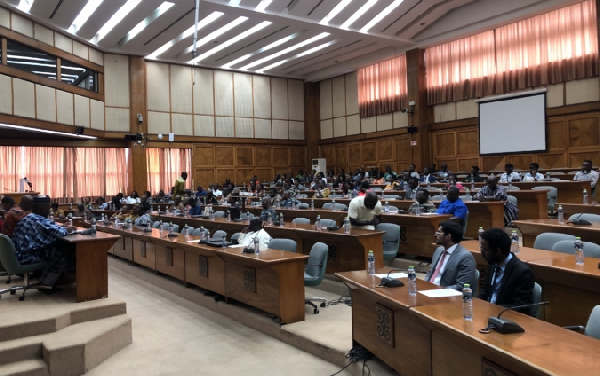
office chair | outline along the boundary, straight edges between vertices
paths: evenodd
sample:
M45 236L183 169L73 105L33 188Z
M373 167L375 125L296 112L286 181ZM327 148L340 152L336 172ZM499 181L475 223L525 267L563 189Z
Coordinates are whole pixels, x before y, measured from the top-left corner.
M512 203L513 205L518 206L518 201L516 197L512 195L507 195L507 197L508 201Z
M197 227L199 228L195 228L192 232L191 235L195 235L200 236L203 230L204 231L205 229L201 227Z
M21 265L17 259L16 255L16 251L13 243L8 236L0 233L0 262L9 275L18 274L24 275L24 286L13 286L9 288L0 290L0 296L8 291L11 295L15 295L17 290L23 290L23 294L19 298L20 302L25 299L25 292L30 289L34 289L47 288L49 291L53 287L43 286L38 284L30 285L29 274L33 272L39 271L51 266L53 263L49 261L45 261L28 265Z
M310 219L306 218L296 218L292 220L292 223L303 224L310 224Z
M239 232L232 234L230 241L235 245L235 244L239 244L239 240L238 242L239 236L242 234Z
M151 227L154 228L159 228L160 226L160 221L156 220L158 221L154 221Z
M562 240L557 242L552 246L552 250L564 253L570 254L574 254L574 240ZM583 242L584 247L583 249L585 258L586 257L600 258L600 245L592 242Z
M297 208L300 209L309 209L309 207L310 207L308 203L299 203L298 205L297 203Z
M555 211L555 204L557 200L557 189L556 187L548 186L540 186L531 188L533 190L547 190L548 210L552 212Z
M534 282L533 299L533 304L537 304L541 301L542 291L542 287L536 282ZM539 319L539 305L531 305L529 315L533 317L535 317Z
M225 212L223 211L215 211L214 213L214 217L217 218L224 218L225 216Z
M479 284L480 272L477 268L475 271L475 277L474 284L471 286L472 288L473 297L478 297L479 293Z
M273 238L268 244L268 248L272 249L288 251L292 252L296 252L297 246L297 245L296 241L290 239L278 238Z
M552 250L553 245L559 241L565 240L569 240L574 243L576 237L573 235L558 233L542 233L538 235L537 234L534 244L533 248L543 250ZM573 243L570 244L573 245Z
M164 231L168 231L169 226L169 222L163 222L163 229ZM173 224L173 232L175 233L179 232L179 225L175 224Z
M217 230L209 239L209 241L213 242L216 241L221 241L223 236L227 237L227 233L223 230Z
M304 273L304 285L311 287L318 286L322 281L326 270L328 254L328 248L327 244L320 242L316 242L312 247ZM319 297L305 297L305 303L313 307L313 313L315 314L319 313L318 307L312 301L321 301L320 307L326 307L326 299Z
M592 337L600 340L600 305L596 305L592 310L588 320L586 326L566 326L562 328L572 330L584 330L584 335Z
M324 228L332 226L336 226L336 221L332 219L328 219L322 218L321 221L321 227Z
M388 223L379 223L375 228L375 230L380 231L385 231L385 234L383 236L383 256L384 260L390 260L395 258L398 252L400 244L400 236L401 228L399 225Z

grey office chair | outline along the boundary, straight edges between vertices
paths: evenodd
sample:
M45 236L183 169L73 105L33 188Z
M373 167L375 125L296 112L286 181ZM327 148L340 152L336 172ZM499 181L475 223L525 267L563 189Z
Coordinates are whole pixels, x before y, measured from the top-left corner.
M327 244L320 242L316 242L311 249L309 257L304 273L304 285L312 287L317 286L322 282L326 270L328 254L328 248ZM312 302L317 301L321 302L320 307L326 307L326 299L319 297L305 297L305 303L313 307L313 313L315 314L319 313L318 307Z
M584 330L584 335L592 337L600 340L600 305L596 305L592 310L586 325L585 327L581 326L567 326L563 328L573 330Z
M576 236L572 235L559 233L542 233L538 235L537 234L534 244L533 248L537 249L546 250L552 250L553 245L559 241L563 240L567 240L571 241L572 246Z
M239 244L239 240L238 242L239 236L242 234L239 232L232 234L230 241L231 239L232 244Z
M399 208L395 206L389 205L388 206L389 212L391 213L398 212ZM384 210L386 209L384 208L383 208Z
M401 228L399 225L388 223L379 223L375 228L375 230L380 231L385 231L385 234L383 236L383 256L384 260L390 260L395 258L398 252L400 244L400 236Z
M298 205L297 203L297 208L300 209L309 209L309 207L310 207L308 203L299 203Z
M479 295L479 284L480 286L479 280L480 276L480 272L477 268L475 271L475 280L473 285L471 286L472 288L473 297L478 297Z
M324 228L332 226L336 226L336 221L332 219L328 219L322 218L321 221L321 227Z
M534 282L533 299L533 304L537 304L541 301L542 291L542 287L536 282ZM539 318L539 305L531 305L529 315L534 317Z
M240 215L240 219L243 220L252 219L254 216L254 214L250 212L246 212L248 213L241 213Z
M537 187L533 187L532 190L547 190L548 210L551 211L555 211L555 204L557 201L557 188L552 186L539 186Z
M596 214L586 213L576 213L572 215L568 218L569 222L574 220L577 219L581 219L586 220L593 223L594 222L600 222L600 215Z
M223 234L226 238L227 234L225 231L221 230L216 230L209 239L209 241L221 241L223 236Z
M518 201L516 197L512 195L507 195L508 202L509 200L513 205L518 206Z
M169 226L169 222L163 222L163 229L164 231L168 231ZM179 233L179 225L175 224L173 224L173 232L177 233L178 231Z
M297 246L297 245L296 241L290 239L278 238L273 238L268 244L268 248L272 249L288 251L292 252L296 252Z
M306 218L296 218L292 220L292 223L303 224L310 224L310 219Z
M9 291L11 295L15 295L17 290L23 290L23 294L19 298L20 302L24 300L26 291L33 288L44 288L49 290L53 287L38 285L40 284L30 285L29 274L36 271L39 271L51 266L53 263L49 261L45 261L33 264L25 265L20 264L16 256L16 250L14 245L10 238L4 234L0 234L0 263L9 275L13 275L22 274L24 277L24 286L13 286L7 289L0 290L0 295Z
M322 208L327 210L331 209L332 203L330 202L326 202L328 203L324 203L322 207Z
M197 228L196 228L192 231L191 235L195 235L200 236L203 230L204 232L205 230L205 228L199 227Z
M552 250L564 253L574 254L574 240L563 240L557 242L553 245ZM583 242L584 247L583 249L585 257L600 258L600 245L592 242Z
M214 217L217 218L224 218L225 216L225 212L223 211L215 211L214 213Z
M348 209L347 205L346 205L342 203L335 203L335 208L334 205L331 203L327 203L323 204L323 209L329 209L329 210L333 209L341 211L347 211Z
M152 228L159 228L160 226L160 221L154 221L152 225Z

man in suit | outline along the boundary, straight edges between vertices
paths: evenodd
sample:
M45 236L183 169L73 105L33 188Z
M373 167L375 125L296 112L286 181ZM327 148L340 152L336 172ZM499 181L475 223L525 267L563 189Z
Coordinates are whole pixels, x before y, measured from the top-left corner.
M466 250L460 243L462 239L463 229L457 222L449 220L441 222L438 229L434 235L436 244L440 246L436 250L434 254L430 271L425 276L425 280L439 285L443 287L454 289L462 291L465 283L469 283L473 288L476 274L476 265L475 260L470 251Z
M480 234L480 247L481 253L488 263L489 267L487 279L485 284L480 291L479 298L483 299L495 304L508 307L533 303L534 276L529 267L510 252L511 244L511 239L501 228L491 228ZM526 307L516 310L527 314L531 308Z

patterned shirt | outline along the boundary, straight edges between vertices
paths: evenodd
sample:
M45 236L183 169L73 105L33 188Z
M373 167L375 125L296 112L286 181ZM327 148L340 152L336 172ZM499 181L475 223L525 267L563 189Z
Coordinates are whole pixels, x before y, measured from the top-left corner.
M23 264L35 263L46 258L47 250L51 248L58 239L67 235L67 230L44 217L34 213L31 213L24 217L17 225L11 239L15 245L17 260Z
M134 224L136 226L143 227L147 227L151 225L153 221L152 220L151 216L148 214L146 213L140 216L135 219Z
M434 213L436 212L436 208L434 204L429 202L423 203L425 204L420 204L416 202L409 207L408 212L410 214L415 214L416 212L416 207L420 205L420 213Z

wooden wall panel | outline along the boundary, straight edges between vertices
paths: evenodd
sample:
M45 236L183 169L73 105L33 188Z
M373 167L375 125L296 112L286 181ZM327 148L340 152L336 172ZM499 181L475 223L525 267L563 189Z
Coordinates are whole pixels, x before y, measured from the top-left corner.
M215 180L216 174L213 168L208 169L196 168L194 174L194 181L196 185L200 185L207 189L209 182L218 182L222 185L225 180ZM197 187L191 187L194 189Z
M411 148L409 140L407 135L405 136L397 137L395 140L395 160L409 163L411 155Z
M229 146L219 146L215 148L216 158L216 166L234 166L234 148Z
M459 171L470 172L472 168L472 166L476 165L480 165L480 163L479 158L473 157L475 158L459 158L458 161L458 167L456 171Z
M234 168L216 168L216 182L220 184L223 184L226 180L227 179L234 179L235 182L234 176L235 170ZM195 178L195 182L197 182L196 178L194 177ZM203 183L208 185L207 183L201 182Z
M361 146L360 142L355 144L349 144L348 147L349 164L352 165L362 165L362 159Z
M256 147L258 148L254 148L255 158L254 157L255 165L258 166L272 166L271 153L271 149L269 148L262 148Z
M484 171L494 171L496 170L500 171L504 171L505 160L505 156L489 156L487 157L483 157L481 158L482 162L480 166L480 168Z
M213 166L215 163L215 147L209 147L195 146L193 149L193 166Z
M260 182L265 182L272 181L274 177L274 173L273 168L255 168L255 173L257 177ZM268 188L268 183L267 186Z
M591 115L579 116L568 121L569 127L569 147L572 148L597 146L600 142L600 133L598 115Z
M237 166L250 166L254 165L253 150L253 148L247 147L239 147L241 148L237 148L236 152L237 156L236 163L237 161Z
M365 166L371 164L376 163L377 159L377 143L373 141L374 142L364 142L361 147L362 161L363 163L364 161Z
M434 134L433 141L433 145L434 147L433 151L437 156L442 157L452 157L456 156L456 148L455 133L446 133Z
M594 166L598 165L600 161L600 151L597 150L595 151L577 152L569 153L569 166L575 169L579 169L583 160L589 159L593 162Z
M273 166L288 166L290 165L289 160L289 150L288 148L284 148L276 147L278 148L273 148Z
M254 168L238 168L236 169L235 180L236 184L244 183L248 183L249 180L255 175L255 171Z
M342 145L340 146L336 146L335 149L335 156L336 166L342 166L347 165L348 161L347 154L347 149L346 145Z
M536 162L545 168L559 168L569 166L577 166L572 164L568 164L565 153L558 153L554 154L538 154Z
M564 118L555 118L547 120L547 147L548 151L555 150L564 150L567 146L568 134L567 130L568 130L567 124Z
M291 147L289 148L290 154L290 165L293 166L302 166L300 167L306 170L307 162L309 165L312 161L307 161L305 147Z
M377 142L377 160L380 161L389 161L393 160L394 150L393 151L394 145L394 144L392 140L388 139L389 140L382 140Z
M329 170L329 166L335 166L337 165L335 157L335 147L333 146L322 146L321 149L319 156L321 158L325 158L326 160L327 167Z
M535 160L534 156L530 154L518 154L516 155L512 155L508 156L509 162L513 164L515 167L515 169L528 169L529 164L533 162L537 162L539 161Z
M457 134L457 148L460 155L474 155L479 156L479 148L478 135L476 131L458 131Z

